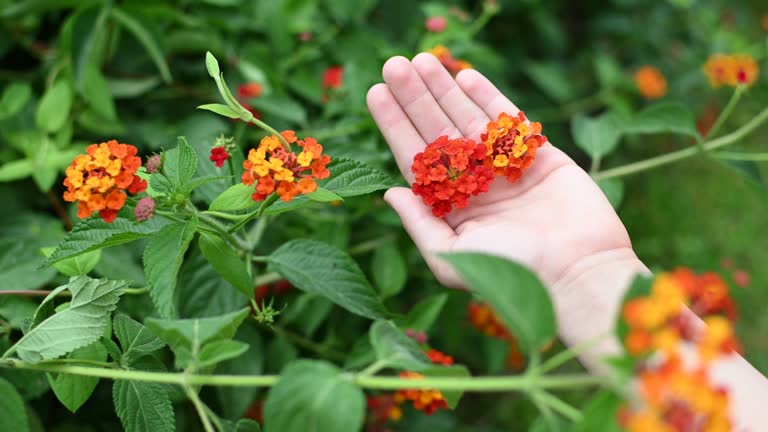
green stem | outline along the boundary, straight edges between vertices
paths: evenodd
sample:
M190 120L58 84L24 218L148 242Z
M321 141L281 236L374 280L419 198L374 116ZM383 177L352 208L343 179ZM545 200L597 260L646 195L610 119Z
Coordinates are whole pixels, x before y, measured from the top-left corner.
M579 410L553 395L544 391L534 393L534 397L544 404L551 408L573 422L579 422L583 417L582 413Z
M231 244L243 252L247 252L249 250L248 245L244 244L242 240L241 240L218 221L212 217L202 212L196 212L196 213L201 222L202 222Z
M270 272L257 276L254 280L253 284L256 286L266 285L277 282L285 278L278 273L274 272Z
M583 353L590 350L613 335L609 333L607 333L586 341L571 348L563 351L551 357L537 367L536 369L530 372L537 375L542 375L577 357Z
M724 160L745 161L755 161L757 162L768 161L768 153L757 153L737 152L722 151L713 153L713 157Z
M0 296L9 295L30 296L39 297L43 297L47 296L53 292L50 290L0 290ZM129 295L140 295L144 294L148 292L148 288L144 287L142 288L128 288L124 290L124 294ZM58 292L57 296L61 296L66 297L71 296L71 292L67 290Z
M429 377L422 379L413 379L394 377L367 377L356 375L351 376L351 380L363 388L385 390L435 388L445 391L492 392L515 390L526 391L534 389L557 389L564 390L605 384L604 378L582 374L569 375L545 376L533 381L528 376L522 375L490 377ZM117 380L128 380L168 384L244 387L269 387L275 385L280 377L275 375L211 375L114 369L58 364L47 364L43 363L33 364L13 359L0 360L0 367L4 367L45 372L87 376Z
M359 255L376 249L384 245L391 243L395 241L396 237L395 235L386 235L381 237L369 240L349 247L347 252L351 255Z
M262 203L258 209L246 214L244 218L239 222L229 228L228 232L233 232L237 230L242 227L254 218L262 216L265 210L276 201L278 197L276 193L271 193Z
M239 215L209 210L208 210L200 212L203 214L224 219L236 221L240 221L242 219L243 215Z
M701 149L698 147L689 147L679 150L633 163L599 172L592 176L594 180L601 180L628 175L665 165L674 162L691 157L700 153ZM742 127L731 133L701 144L704 151L711 151L734 143L738 141L758 127L768 119L768 108L766 108Z
M229 168L231 176L231 182L233 186L237 184L238 183L236 178L235 177L235 169L233 159L231 156L227 158L228 169Z
M496 15L499 11L501 7L495 6L489 6L484 2L482 12L468 27L466 32L469 38L471 39L485 27L492 17Z
M714 124L710 129L704 138L714 137L729 117L736 106L740 100L745 91L746 87L740 84L734 91L729 101L716 120Z
M75 365L94 366L113 369L117 368L117 364L113 363L84 359L72 359L62 358L60 359L54 359L42 361L37 364L70 364Z
M183 385L183 388L187 396L194 405L206 432L216 432L206 412L206 408L201 400L198 395L191 386L187 385Z
M378 360L370 365L365 369L361 371L358 375L364 377L368 376L372 376L387 366L387 363L381 360Z

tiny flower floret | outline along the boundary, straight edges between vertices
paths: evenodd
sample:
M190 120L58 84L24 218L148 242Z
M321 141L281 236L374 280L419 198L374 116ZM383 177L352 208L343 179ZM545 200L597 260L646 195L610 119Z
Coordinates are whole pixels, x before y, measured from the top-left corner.
M647 99L657 99L663 97L667 91L667 80L660 70L652 66L643 66L637 70L634 77L636 85L640 93Z
M153 216L156 204L154 200L150 196L145 196L138 201L134 210L134 214L137 221L144 221L149 220Z
M209 157L210 161L214 162L217 167L222 167L226 161L230 156L226 149L223 147L215 147L211 149Z
M142 162L141 158L137 155L137 147L112 140L101 144L92 144L86 148L86 154L77 156L66 170L66 177L63 183L67 189L63 196L65 201L78 203L77 215L81 218L86 218L97 212L104 221L109 223L115 220L118 212L124 205L128 195L143 192L147 187L147 183L135 174Z
M252 196L253 201L261 201L275 191L283 201L291 201L297 194L307 194L317 190L316 180L324 179L330 176L330 172L327 167L331 160L330 156L323 154L323 147L313 138L309 137L299 141L293 131L285 131L281 133L281 138L290 144L295 143L303 149L298 156L285 147L281 139L274 135L264 137L256 149L251 149L246 160L243 164L245 171L242 175L242 183L249 186L256 183L255 192Z

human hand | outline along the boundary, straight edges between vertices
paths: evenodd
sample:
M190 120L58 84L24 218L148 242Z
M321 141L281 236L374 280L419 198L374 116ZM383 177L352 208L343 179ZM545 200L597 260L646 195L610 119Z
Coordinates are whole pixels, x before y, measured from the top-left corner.
M510 183L498 177L487 193L472 198L467 208L454 210L444 219L433 216L430 208L408 188L393 188L386 193L385 200L393 207L437 278L446 286L461 287L461 282L448 266L437 257L437 253L461 251L483 252L512 259L532 268L550 288L592 257L605 254L621 257L634 256L626 230L597 184L562 151L547 143L538 150L534 164L518 182ZM442 134L452 138L463 136L478 141L487 124L502 112L514 115L519 111L489 80L475 70L463 70L454 80L434 56L422 52L411 61L403 57L392 57L383 66L384 84L376 84L367 92L368 107L392 151L402 174L410 184L414 178L411 168L414 156Z

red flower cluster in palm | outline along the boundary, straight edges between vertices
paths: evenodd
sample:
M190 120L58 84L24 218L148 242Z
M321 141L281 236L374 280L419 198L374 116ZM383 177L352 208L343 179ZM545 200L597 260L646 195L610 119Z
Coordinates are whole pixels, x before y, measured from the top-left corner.
M493 179L493 172L483 162L486 155L485 146L467 138L450 139L446 136L442 136L428 145L425 151L416 155L411 169L415 176L413 187L414 194L422 197L424 203L433 207L432 212L436 217L443 217L449 213L453 207L462 208L468 206L470 195L477 195L487 191Z
M504 175L510 183L519 180L523 174L534 162L537 149L548 141L541 133L542 127L540 123L528 121L523 113L519 112L515 117L502 112L497 119L488 123L486 130L481 136L481 145L468 138L449 139L445 136L441 136L427 146L424 151L415 155L411 170L416 175L412 188L415 195L422 197L424 203L433 207L433 214L438 217L444 217L454 208L463 208L468 205L470 196L486 192L496 175Z

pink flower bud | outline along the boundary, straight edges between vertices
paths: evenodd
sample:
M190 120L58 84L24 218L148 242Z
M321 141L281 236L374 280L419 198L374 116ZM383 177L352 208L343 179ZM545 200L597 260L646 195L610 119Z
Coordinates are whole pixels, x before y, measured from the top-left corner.
M134 210L135 217L137 221L146 221L152 217L155 209L155 201L151 197L147 196L140 199L137 204Z
M155 154L149 157L145 165L146 171L149 173L156 173L159 171L162 160L160 155Z
M425 26L427 30L434 33L438 33L442 32L446 29L447 25L447 21L445 17L441 16L431 16L426 21Z

